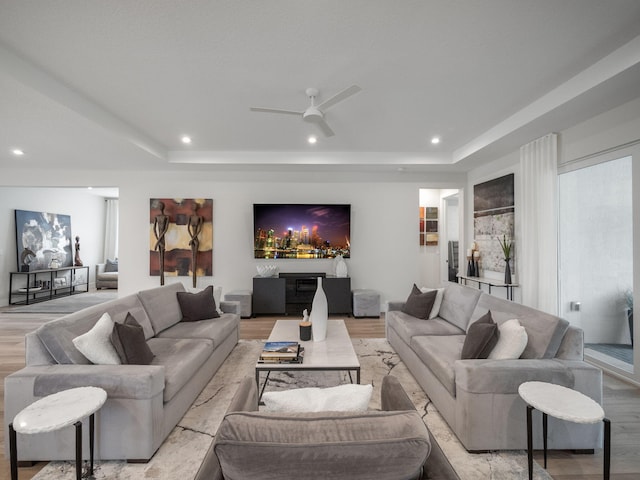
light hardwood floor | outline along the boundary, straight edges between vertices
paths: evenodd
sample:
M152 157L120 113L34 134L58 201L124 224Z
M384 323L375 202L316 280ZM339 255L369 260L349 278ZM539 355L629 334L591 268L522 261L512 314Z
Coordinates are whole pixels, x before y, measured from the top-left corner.
M628 480L640 478L640 389L605 374L604 397L604 408L612 423L612 480ZM20 314L7 312L0 308L0 414L4 425L4 377L24 366L24 334L33 330L43 323L60 315L44 314ZM548 470L555 480L593 480L602 478L602 449L593 454L576 454L566 451L550 451ZM381 338L385 337L384 326L384 317L378 319L346 319L347 327L352 338ZM243 319L241 323L241 339L266 339L277 317L260 317L252 319ZM40 463L28 468L21 467L19 473L20 480L31 479L45 464ZM8 459L0 454L0 480L10 480L10 472ZM0 428L0 450L4 453L4 430ZM542 452L536 452L536 460L542 464ZM525 414L523 410L523 424Z

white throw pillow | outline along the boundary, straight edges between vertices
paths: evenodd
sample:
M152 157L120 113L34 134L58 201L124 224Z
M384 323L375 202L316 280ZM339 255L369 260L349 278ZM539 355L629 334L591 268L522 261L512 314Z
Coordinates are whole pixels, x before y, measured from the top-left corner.
M489 355L488 359L518 359L525 349L528 341L528 336L524 327L520 325L518 319L512 319L503 323L498 326L499 334L498 342Z
M373 385L346 384L334 387L324 388L303 388L285 391L265 392L261 398L265 405L263 411L300 412L345 411L367 411L373 389Z
M222 287L218 286L219 287L214 287L214 292L213 294L216 307L216 309L219 315L221 315L224 313L221 309L220 304L222 296Z
M106 365L121 364L121 360L111 342L110 337L114 327L114 323L109 314L105 312L90 331L73 339L72 341L76 348L89 360L93 363Z
M445 288L434 289L426 287L420 288L421 292L425 293L430 291L437 290L437 292L435 300L430 313L427 319L432 319L438 316L439 312L442 302Z

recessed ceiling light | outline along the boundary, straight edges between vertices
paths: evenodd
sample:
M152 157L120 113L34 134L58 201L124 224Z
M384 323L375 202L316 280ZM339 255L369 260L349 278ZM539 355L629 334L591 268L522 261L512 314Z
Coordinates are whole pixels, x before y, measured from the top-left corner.
M191 144L192 140L191 137L187 136L188 135L183 135L181 138L182 143L187 144Z
M431 143L435 145L440 143L440 137L436 136L435 136L431 138Z
M20 156L24 155L24 151L20 149L13 149L12 152L14 155L19 156Z
M308 138L308 142L311 144L315 144L317 141L317 137L313 135L310 135Z
M89 190L92 190L94 188L90 186L86 188Z

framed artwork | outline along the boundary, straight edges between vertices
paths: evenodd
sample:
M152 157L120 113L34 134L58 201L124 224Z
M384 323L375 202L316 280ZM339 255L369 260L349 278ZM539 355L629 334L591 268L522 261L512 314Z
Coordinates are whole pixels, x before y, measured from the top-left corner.
M21 210L15 210L16 244L18 271L29 271L72 266L73 262L71 220L69 215Z
M438 245L439 236L438 235L438 207L419 207L419 218L420 246L434 246Z
M496 272L503 272L505 268L504 256L498 240L504 236L513 239L515 231L515 207L514 174L510 174L474 186L474 237L481 254L483 269ZM512 272L514 271L515 259L512 253Z
M149 239L150 276L194 276L212 276L213 210L213 199L169 198L150 198Z

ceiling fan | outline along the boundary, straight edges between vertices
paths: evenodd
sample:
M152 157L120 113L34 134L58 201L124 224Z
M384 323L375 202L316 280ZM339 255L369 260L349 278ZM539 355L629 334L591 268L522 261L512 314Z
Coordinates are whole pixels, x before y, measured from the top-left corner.
M353 85L345 89L318 105L315 105L315 100L319 92L317 88L307 88L305 92L310 100L310 105L305 111L296 111L281 109L271 108L251 107L250 110L256 112L274 113L283 114L301 115L304 120L317 125L327 138L334 135L333 131L329 126L324 118L324 114L329 108L362 90L358 85Z

